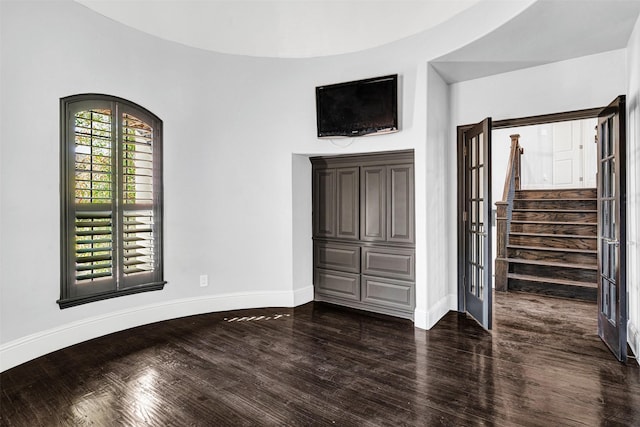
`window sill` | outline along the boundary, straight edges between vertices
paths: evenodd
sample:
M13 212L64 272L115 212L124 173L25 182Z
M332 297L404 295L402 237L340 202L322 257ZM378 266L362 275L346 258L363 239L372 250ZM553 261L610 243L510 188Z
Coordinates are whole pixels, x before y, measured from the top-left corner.
M68 308L92 302L128 295L151 291L162 290L167 282L163 280L162 282L158 282L141 285L121 290L83 296L64 299L60 299L56 301L61 309Z

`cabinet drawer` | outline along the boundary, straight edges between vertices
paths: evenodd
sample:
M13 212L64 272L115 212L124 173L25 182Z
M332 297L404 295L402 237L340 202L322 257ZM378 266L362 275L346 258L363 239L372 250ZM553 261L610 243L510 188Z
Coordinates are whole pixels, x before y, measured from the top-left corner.
M314 286L317 293L340 298L358 301L360 300L360 277L358 274L330 271L316 268L314 271Z
M314 243L314 253L315 267L324 269L328 269L354 273L360 273L360 248L356 246L328 243Z
M413 281L415 274L415 253L413 249L386 248L368 247L362 247L362 274Z
M362 276L362 302L393 308L411 310L415 308L415 283L374 277Z

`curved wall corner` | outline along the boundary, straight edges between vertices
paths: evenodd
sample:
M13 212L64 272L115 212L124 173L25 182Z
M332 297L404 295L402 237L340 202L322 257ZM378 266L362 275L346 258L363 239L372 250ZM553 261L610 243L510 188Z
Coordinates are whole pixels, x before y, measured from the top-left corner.
M313 286L290 292L281 291L226 294L176 300L108 313L83 319L39 332L0 345L0 372L54 351L82 342L126 329L166 320L206 313L245 309L274 307L274 312L279 307L294 307L313 300Z

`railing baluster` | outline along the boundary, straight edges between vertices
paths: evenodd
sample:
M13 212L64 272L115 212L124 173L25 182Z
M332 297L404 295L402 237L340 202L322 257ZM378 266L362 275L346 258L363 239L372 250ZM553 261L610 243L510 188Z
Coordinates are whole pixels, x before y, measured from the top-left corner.
M497 209L496 216L497 244L497 251L495 265L495 289L499 291L506 291L508 288L508 272L507 249L515 191L520 189L521 169L521 157L523 150L519 145L519 134L510 135L511 141L511 148L505 181L502 200L495 203Z

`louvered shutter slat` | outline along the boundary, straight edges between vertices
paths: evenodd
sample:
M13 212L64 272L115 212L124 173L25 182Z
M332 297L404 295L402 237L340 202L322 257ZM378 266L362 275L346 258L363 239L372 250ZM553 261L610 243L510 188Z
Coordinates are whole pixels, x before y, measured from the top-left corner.
M82 264L93 263L97 261L109 261L113 258L112 257L110 253L109 254L99 255L83 256L79 256L76 258L76 262L80 264L81 263ZM99 251L101 252L105 252L104 249L103 251ZM112 248L108 248L109 251Z
M85 240L76 240L76 244L80 244L99 243L110 243L113 241L110 239L89 239Z
M84 281L113 276L113 271L112 261L113 253L112 243L113 231L111 213L102 211L92 211L90 212L77 212L75 223L75 261L76 281L80 283Z
M127 275L143 272L152 271L154 266L153 214L153 210L126 210L124 214L123 222L124 228L123 232L124 236L123 258L124 274ZM134 242L136 244L128 244ZM135 266L135 268L130 267Z
M114 277L113 258L113 248L114 232L113 215L110 208L112 204L114 175L112 145L112 116L110 110L96 109L76 112L75 115L74 139L75 143L74 170L75 225L74 229L75 277L76 283L84 283L95 279ZM98 205L100 210L94 210ZM101 210L104 206L108 210Z
M82 271L92 270L96 269L95 265L90 265L86 266L82 265L83 266L78 266L75 270L79 272ZM104 263L106 264L101 264L99 265L103 268L111 268L113 264L109 263Z
M98 279L98 278L111 277L112 275L110 271L109 272L105 271L106 272L97 272L90 274L85 274L77 275L76 278L77 281L80 282L87 280Z
M105 249L102 247L92 247L88 248L80 248L76 249L76 253L78 254L91 253L101 252L105 252ZM106 241L109 242L110 244L110 241Z

